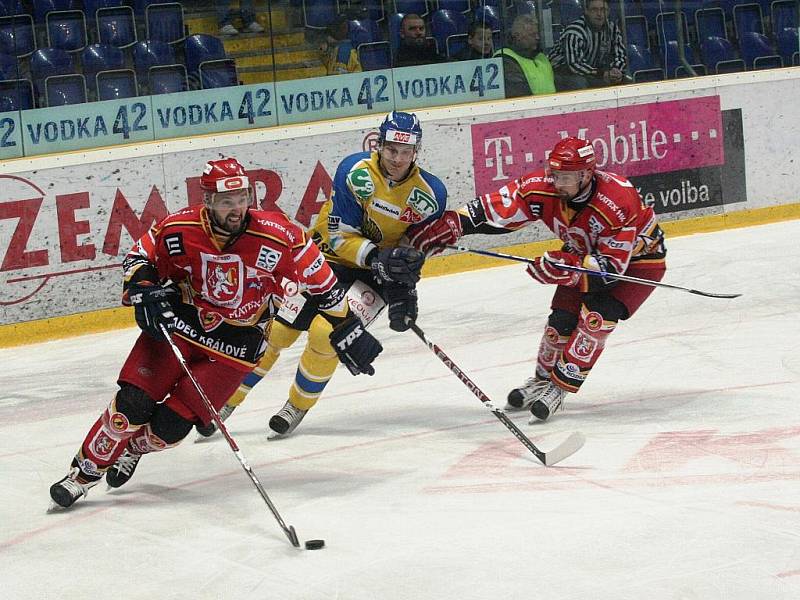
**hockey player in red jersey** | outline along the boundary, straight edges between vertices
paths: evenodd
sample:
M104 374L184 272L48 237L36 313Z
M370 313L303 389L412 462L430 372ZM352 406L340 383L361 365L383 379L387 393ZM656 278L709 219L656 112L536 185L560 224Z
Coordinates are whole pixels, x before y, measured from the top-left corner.
M558 268L558 263L660 281L666 270L664 237L652 208L645 205L633 185L625 177L595 169L595 153L590 142L570 136L557 143L549 156L546 168L532 172L489 194L479 197L455 211L447 211L440 219L409 232L412 245L428 254L441 245L452 244L463 235L503 233L518 229L535 221L541 221L564 242L561 251L548 252L534 260L526 270L539 283L557 285L551 304L551 311L539 348L534 376L509 393L507 410L530 408L532 421L546 419L562 406L566 395L578 391L601 354L607 339L620 321L630 318L652 292L653 287L618 281L611 278L583 274Z
M68 475L50 487L50 496L56 505L68 508L104 476L112 488L128 482L142 455L177 445L196 424L207 425L212 418L193 385L171 353L160 326L164 325L182 352L191 371L216 409L220 408L258 362L265 349L265 330L285 296L305 291L319 298L320 311L332 323L331 345L353 373L374 373L371 363L383 348L349 309L344 290L315 244L281 213L249 209L255 196L247 174L238 160L227 158L208 162L200 179L205 203L169 215L138 240L124 260L123 304L134 305L136 321L142 331L122 368L115 397L91 427L70 466Z

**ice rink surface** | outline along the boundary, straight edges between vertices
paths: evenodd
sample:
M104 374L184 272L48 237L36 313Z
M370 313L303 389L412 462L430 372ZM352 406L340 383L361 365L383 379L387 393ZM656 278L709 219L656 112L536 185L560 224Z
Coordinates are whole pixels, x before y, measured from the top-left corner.
M63 476L84 434L115 392L115 377L138 331L132 329L0 351L0 568L3 599L155 598L160 599L523 600L573 599L794 600L800 597L800 412L799 407L800 221L668 240L668 283L715 292L742 292L738 300L718 300L659 288L633 319L619 326L583 390L546 424L527 425L527 414L512 417L537 446L549 450L574 430L587 435L585 448L556 467L544 468L413 334L391 332L384 317L374 330L385 346L374 377L353 377L340 368L322 399L290 439L266 442L266 420L283 405L302 344L288 351L227 424L286 521L295 526L301 540L324 537L327 547L317 551L293 549L222 438L193 444L194 433L178 448L144 457L132 481L111 493L102 482L69 511L46 515L49 485ZM529 376L553 290L528 279L521 264L425 280L420 285L420 327L501 407L507 392Z

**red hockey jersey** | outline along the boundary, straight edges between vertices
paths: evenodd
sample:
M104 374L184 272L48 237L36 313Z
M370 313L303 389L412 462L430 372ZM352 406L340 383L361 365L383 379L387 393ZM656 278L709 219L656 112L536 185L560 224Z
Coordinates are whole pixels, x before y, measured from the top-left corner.
M135 245L124 261L126 286L142 267L155 268L160 282L173 281L181 290L181 302L174 307L177 316L175 334L217 358L231 362L244 370L252 369L263 353L265 327L282 303L285 296L305 291L315 295L327 295L325 309L338 316L347 311L345 296L334 274L314 243L307 238L302 228L290 222L283 213L249 210L244 229L221 246L212 232L207 209L201 205L188 208L170 215L150 229ZM127 305L127 293L123 294L123 303Z

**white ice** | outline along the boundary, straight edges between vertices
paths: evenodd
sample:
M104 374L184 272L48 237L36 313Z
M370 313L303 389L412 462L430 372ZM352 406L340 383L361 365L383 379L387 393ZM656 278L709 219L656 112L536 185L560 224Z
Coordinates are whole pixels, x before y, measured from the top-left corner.
M132 481L114 492L99 485L69 511L46 515L49 485L63 476L84 434L115 392L115 377L137 333L132 329L0 351L0 596L10 599L156 598L160 599L525 600L571 599L794 600L800 597L800 418L798 414L800 221L670 239L666 282L711 291L744 293L738 300L718 300L660 288L633 318L619 327L584 387L550 422L530 426L524 414L512 417L534 443L548 450L575 430L586 433L586 447L556 467L544 468L412 333L391 333L384 319L374 330L385 346L374 377L353 377L340 368L322 399L290 439L268 443L265 422L284 403L301 345L285 353L277 367L227 423L286 522L295 526L301 539L325 538L326 549L315 551L293 549L222 438L195 445L192 436L178 448L144 457ZM501 407L508 391L529 376L553 290L528 279L522 266L514 265L422 281L420 327Z

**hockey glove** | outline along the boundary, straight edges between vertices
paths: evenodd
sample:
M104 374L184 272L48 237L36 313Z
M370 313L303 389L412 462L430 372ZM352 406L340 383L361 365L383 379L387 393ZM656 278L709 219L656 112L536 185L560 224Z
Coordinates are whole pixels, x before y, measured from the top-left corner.
M400 332L406 331L410 328L410 324L415 322L418 313L417 290L412 287L391 284L386 286L385 291L388 310L389 325L392 330Z
M427 256L431 256L444 250L438 246L454 244L462 237L463 232L459 214L455 211L448 210L438 219L430 222L412 226L406 232L409 242L412 246Z
M159 325L162 324L171 332L174 328L175 315L171 303L178 295L178 291L173 287L146 282L130 283L127 290L130 302L134 307L136 321L141 330L158 340L163 340L164 337Z
M557 264L565 264L573 266L581 266L581 258L577 255L561 251L555 251L551 252L545 252L543 256L538 257L531 263L527 266L527 273L536 280L544 284L554 284L569 287L573 287L577 285L581 277L580 273L573 272L558 268Z
M350 370L351 374L356 375L363 373L369 375L373 375L375 371L371 364L383 348L380 342L366 330L357 316L351 316L334 328L329 337L332 346L341 362Z
M424 255L413 248L403 247L381 249L373 259L370 266L373 274L381 283L394 283L412 286L420 280L420 272L424 262Z

